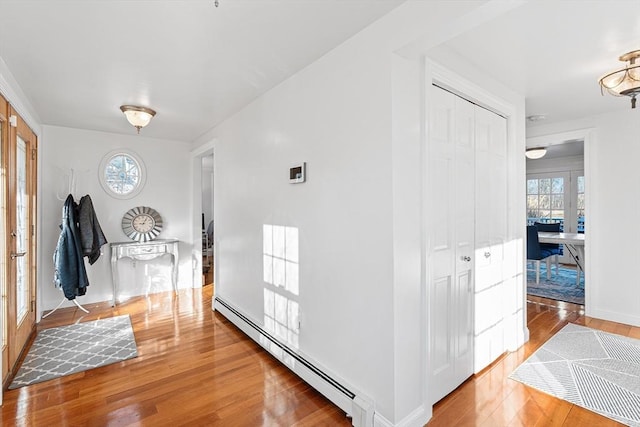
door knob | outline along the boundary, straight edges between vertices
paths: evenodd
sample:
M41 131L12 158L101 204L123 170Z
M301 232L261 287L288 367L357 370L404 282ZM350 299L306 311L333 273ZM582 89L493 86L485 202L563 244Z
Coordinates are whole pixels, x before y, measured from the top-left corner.
M466 262L470 262L471 261L471 257L467 256L461 256L461 260Z
M19 257L22 257L26 255L26 252L14 253L13 251L10 255L12 260Z
M485 252L484 254L485 258L489 258L491 255L491 253L489 252Z

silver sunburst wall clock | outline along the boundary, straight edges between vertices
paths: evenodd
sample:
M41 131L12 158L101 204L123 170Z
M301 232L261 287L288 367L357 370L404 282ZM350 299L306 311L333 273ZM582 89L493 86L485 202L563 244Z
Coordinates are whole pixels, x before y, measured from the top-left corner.
M122 221L122 229L125 234L134 241L143 242L147 242L155 239L160 233L163 227L163 221L160 215L155 209L144 206L139 206L131 209L124 214Z

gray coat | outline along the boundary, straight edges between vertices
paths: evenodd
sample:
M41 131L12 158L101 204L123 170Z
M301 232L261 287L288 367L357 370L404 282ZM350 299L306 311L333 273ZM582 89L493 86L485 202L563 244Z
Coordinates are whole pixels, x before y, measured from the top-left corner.
M92 201L89 195L84 195L80 201L78 211L78 219L81 243L83 256L87 257L91 265L95 263L100 255L100 248L108 242L101 228L93 207Z

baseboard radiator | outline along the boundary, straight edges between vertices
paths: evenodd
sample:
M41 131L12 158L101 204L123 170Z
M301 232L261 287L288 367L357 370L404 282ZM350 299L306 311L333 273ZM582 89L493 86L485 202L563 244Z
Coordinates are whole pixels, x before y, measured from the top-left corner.
M336 380L265 330L259 325L219 297L214 298L214 309L219 312L248 336L268 351L287 367L344 411L350 416L354 427L373 427L374 410L372 402L368 399L358 395Z

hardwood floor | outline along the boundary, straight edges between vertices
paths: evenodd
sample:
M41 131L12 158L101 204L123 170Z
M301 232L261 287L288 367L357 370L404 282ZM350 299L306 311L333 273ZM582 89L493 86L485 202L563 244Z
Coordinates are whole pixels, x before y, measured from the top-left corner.
M584 426L597 427L620 426L623 425L587 410L533 389L508 378L511 372L554 334L568 323L574 323L630 337L640 338L640 328L595 319L584 316L583 307L575 304L558 302L531 296L527 305L527 315L530 338L529 342L515 352L506 354L483 371L469 379L460 387L435 405L432 419L427 425L428 427L451 426L563 426L567 427Z
M211 311L211 285L199 290L181 290L177 297L170 292L132 299L113 308L106 303L89 305L90 314L85 314L75 308L60 310L38 324L41 329L124 314L130 314L140 354L137 358L15 390L5 391L0 420L2 426L123 426L136 425L169 426L350 426L350 420L343 412L297 377L220 315ZM619 424L586 410L532 389L506 377L543 343L568 322L580 324L640 339L640 328L585 317L580 306L532 297L527 307L530 342L517 351L507 354L438 403L429 426L614 426Z
M296 376L219 314L211 311L212 285L201 289L180 291L177 297L170 292L132 299L113 308L105 303L86 306L91 311L88 315L75 308L60 310L43 320L37 328L41 329L124 314L130 315L138 347L138 358L18 389L5 391L0 421L1 426L106 426L110 425L195 426L350 426L350 419L338 408Z

